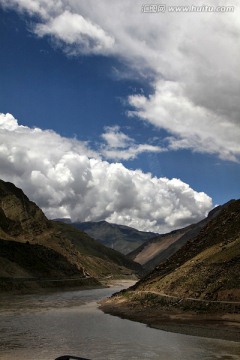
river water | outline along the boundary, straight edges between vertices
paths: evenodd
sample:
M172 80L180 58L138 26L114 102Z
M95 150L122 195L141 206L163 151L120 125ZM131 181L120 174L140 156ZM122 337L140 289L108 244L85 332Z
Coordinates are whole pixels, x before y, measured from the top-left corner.
M150 328L143 324L105 314L97 308L97 301L123 288L116 286L111 288L76 291L29 295L1 296L0 301L0 360L53 360L57 357L66 354L84 357L94 360L117 359L115 360L132 359L188 360L240 360L240 344L234 342L181 335Z

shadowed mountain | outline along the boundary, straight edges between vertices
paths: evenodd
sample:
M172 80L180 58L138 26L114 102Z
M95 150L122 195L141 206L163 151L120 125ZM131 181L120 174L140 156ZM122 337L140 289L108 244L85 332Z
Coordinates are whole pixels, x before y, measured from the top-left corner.
M154 237L157 235L156 233L139 231L133 228L127 226L109 223L105 221L93 222L73 222L72 224L70 219L59 219L59 221L70 223L75 227L85 232L90 236L95 239L99 241L103 244L108 247L116 250L126 255L127 254L137 248L144 243L149 239Z
M0 287L4 288L2 281L19 278L31 278L36 276L37 278L62 277L68 278L70 273L71 276L88 279L92 278L92 284L98 283L97 279L111 276L116 277L122 277L131 275L137 271L141 271L141 267L121 254L111 249L107 248L81 231L69 225L48 220L36 204L30 201L21 189L17 188L11 183L0 180L0 266L0 276L1 278Z

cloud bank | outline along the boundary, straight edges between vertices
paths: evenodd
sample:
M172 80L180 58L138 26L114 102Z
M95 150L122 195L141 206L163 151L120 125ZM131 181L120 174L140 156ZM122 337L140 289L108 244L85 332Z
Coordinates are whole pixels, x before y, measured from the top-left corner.
M138 170L129 170L119 163L109 163L103 160L83 142L62 137L53 131L27 127L18 124L17 120L10 114L0 114L0 148L1 178L14 183L23 189L25 193L43 209L47 216L51 218L62 217L70 217L75 221L96 221L105 219L111 222L132 226L138 229L156 231L162 233L201 220L212 207L211 198L204 193L195 191L187 184L178 179L157 178ZM123 142L127 139L123 138Z

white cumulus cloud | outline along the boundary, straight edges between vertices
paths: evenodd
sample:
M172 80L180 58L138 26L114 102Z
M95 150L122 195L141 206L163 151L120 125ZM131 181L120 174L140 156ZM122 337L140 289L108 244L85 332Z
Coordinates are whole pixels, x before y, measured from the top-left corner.
M202 192L196 192L187 184L178 179L157 178L138 170L129 170L119 163L110 163L99 158L95 152L88 148L88 144L76 140L62 137L53 131L18 125L17 121L11 114L0 114L0 173L3 180L14 182L17 186L21 187L28 196L39 205L50 218L63 217L70 217L74 220L83 221L96 221L104 219L108 221L135 227L142 230L164 232L201 220L212 207L211 198Z

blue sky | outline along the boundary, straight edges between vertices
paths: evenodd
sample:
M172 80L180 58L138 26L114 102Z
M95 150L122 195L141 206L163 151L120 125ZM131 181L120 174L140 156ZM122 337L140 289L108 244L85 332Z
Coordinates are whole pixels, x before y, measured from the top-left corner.
M239 14L239 6L235 5L232 13L172 14L141 14L141 2L137 1L134 6L131 1L109 3L105 1L94 7L95 2L62 0L58 8L55 1L49 1L47 7L44 0L8 1L0 0L0 107L3 142L9 152L4 148L1 173L4 180L13 180L51 216L67 216L84 221L105 219L145 229L163 231L198 220L214 205L223 203L233 198L239 198L240 169L239 124L239 78L236 70L238 62L235 38L240 29L237 21L233 21ZM105 195L93 194L86 199L81 191L76 192L85 205L85 209L77 207L66 194L57 201L57 197L43 201L44 188L38 193L39 177L34 184L33 175L42 171L42 164L30 166L35 153L42 157L56 169L64 162L65 170L55 185L62 192L63 177L71 173L65 182L66 188L78 180L79 168L75 172L65 160L66 152L99 159L99 164L108 164L109 179L113 179L112 170L116 177L112 191L124 198L126 174L119 187L119 178L113 165L121 164L134 183L133 192L145 186L137 180L136 171L140 171L147 185L151 179L180 179L172 191L172 185L158 185L149 196L149 186L145 197L132 199L134 205L130 206L127 201L109 199L109 211L105 212L106 205L104 201L96 207L102 210L92 211L93 198L98 196L105 200ZM149 220L145 211L137 207L138 203L146 201L155 209ZM60 153L48 152L48 141L53 142L58 150L61 146L61 138L68 148ZM44 177L45 189L51 189L53 185L49 171L40 175ZM16 159L27 157L20 171L14 161L17 153ZM38 142L34 128L39 128L46 139ZM90 165L86 165L85 172L98 177ZM156 209L162 206L169 210L158 215ZM153 204L159 191L163 194L158 203ZM201 47L196 45L201 38ZM110 187L112 180L106 180ZM184 195L191 192L186 200Z

